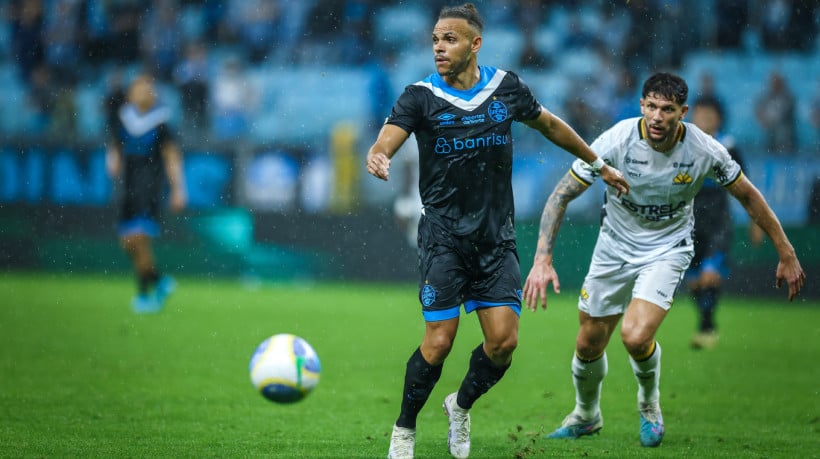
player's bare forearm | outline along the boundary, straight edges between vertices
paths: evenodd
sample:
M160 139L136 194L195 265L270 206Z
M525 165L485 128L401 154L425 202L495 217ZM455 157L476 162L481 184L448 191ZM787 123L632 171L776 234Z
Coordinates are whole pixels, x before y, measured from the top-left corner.
M525 123L530 127L537 130L550 141L588 164L592 164L599 157L569 124L542 107L541 114L534 120ZM600 170L603 181L618 191L619 195L629 193L629 185L621 172L613 167L606 165Z
M549 197L542 213L539 228L539 234L537 247L535 257L536 260L542 260L551 264L553 251L556 239L568 205L575 198L588 188L572 177L570 173L566 173L559 182Z
M731 194L738 199L754 222L768 235L777 251L779 259L775 275L776 279L775 285L779 288L784 281L788 286L789 292L788 296L789 302L799 293L805 283L805 275L792 245L788 239L778 219L757 188L743 176L739 182L729 188Z
M541 114L535 119L525 123L530 127L537 130L545 137L553 143L563 149L584 161L591 164L598 156L593 152L582 138L577 133L574 129L559 117L549 112L546 108L542 107Z
M747 179L744 176L740 181L729 189L730 193L739 201L755 224L767 234L772 241L781 259L785 257L795 256L795 252L784 231L778 219L766 201L761 192Z
M369 148L366 160L366 165L368 173L383 180L388 180L389 176L390 160L409 136L409 133L395 125L385 124L380 131L375 143Z
M546 290L548 285L552 282L554 293L560 293L560 281L552 263L553 248L568 204L585 190L586 186L574 179L568 172L558 183L548 199L541 216L537 246L533 264L522 291L524 300L529 310L536 311L540 302L545 310L547 303Z

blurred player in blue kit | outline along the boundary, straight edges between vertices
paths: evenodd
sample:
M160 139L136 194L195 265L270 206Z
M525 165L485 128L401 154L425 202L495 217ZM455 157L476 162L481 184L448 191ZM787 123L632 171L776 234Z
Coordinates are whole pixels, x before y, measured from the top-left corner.
M151 240L159 235L160 206L166 181L170 187L169 204L172 212L178 212L185 208L187 202L181 153L167 124L170 114L169 109L157 103L155 87L150 77L142 75L135 78L128 89L125 104L120 107L109 131L106 161L109 174L116 183L121 184L120 214L117 229L121 245L131 260L137 279L137 295L133 298L132 305L136 313L147 313L160 311L167 297L176 286L172 277L162 275L156 265Z
M468 457L470 450L470 410L476 400L498 382L509 368L517 344L521 297L521 277L516 245L512 183L513 143L511 136L512 121L519 121L543 134L547 139L589 164L608 184L625 193L629 187L619 171L604 164L574 130L542 106L515 73L477 64L477 55L481 47L483 22L473 4L442 8L431 35L436 73L405 88L366 157L367 172L387 181L391 159L412 132L416 137L419 159L419 188L423 208L418 228L419 260L419 297L426 326L422 342L407 362L400 414L393 427L388 458L413 458L417 417L438 380L457 333L462 305L467 313L475 311L485 338L473 351L467 372L458 391L445 397L444 408L449 420L448 446L452 457Z
M728 193L712 179L706 179L695 198L693 211L695 220L694 241L694 257L685 277L688 286L697 306L699 319L698 330L691 340L691 346L696 349L711 349L718 343L718 335L714 318L720 294L721 284L729 272L728 258L732 242L733 228ZM743 160L733 138L721 132L724 117L721 103L715 97L702 97L693 102L691 109L691 122L723 144L733 159L745 170ZM749 238L753 245L758 245L762 242L763 234L759 227L752 222L749 228Z
M777 218L759 191L746 177L724 146L693 124L682 122L687 112L688 85L679 76L658 72L645 81L640 102L642 116L621 121L599 136L590 146L605 162L621 170L629 179L630 195L618 195L610 188L606 189L603 220L588 272L582 286L578 300L580 325L570 368L576 392L575 407L548 439L575 438L599 432L603 425L600 403L602 383L608 369L606 346L622 317L621 337L638 385L639 438L642 446L659 446L666 432L660 406L661 345L655 340L656 333L673 304L674 297L695 252L692 236L694 228L693 201L707 177L723 187L741 203L752 219L769 236L779 256L775 277L777 287L786 282L790 302L802 288L805 276L794 250ZM525 283L523 295L529 310L536 311L540 302L546 309L546 287L551 282L556 293L560 292L560 282L553 266L553 251L559 228L569 203L589 188L599 175L582 161L576 161L550 194L542 214L534 263Z

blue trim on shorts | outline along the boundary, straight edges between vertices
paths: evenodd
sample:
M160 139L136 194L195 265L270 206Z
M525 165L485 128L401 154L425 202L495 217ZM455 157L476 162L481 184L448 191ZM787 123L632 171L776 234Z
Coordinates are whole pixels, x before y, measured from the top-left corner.
M486 308L507 306L511 308L516 315L520 317L521 309L521 305L512 303L504 302L499 303L475 300L469 300L463 304L467 315L477 309ZM425 321L431 322L447 320L459 317L460 313L461 305L459 305L454 307L442 310L436 310L430 311L422 310Z
M468 300L464 305L467 313L473 312L474 310L482 308L486 308L508 306L520 317L521 309L521 305L513 303L505 302L491 302L476 300Z
M120 222L117 227L118 236L123 237L139 234L144 234L150 237L157 237L159 234L159 226L157 222L152 219L144 217L139 217Z
M426 322L432 322L448 320L454 318L460 317L460 311L461 305L458 305L451 308L443 310L435 310L429 311L423 310L423 315Z

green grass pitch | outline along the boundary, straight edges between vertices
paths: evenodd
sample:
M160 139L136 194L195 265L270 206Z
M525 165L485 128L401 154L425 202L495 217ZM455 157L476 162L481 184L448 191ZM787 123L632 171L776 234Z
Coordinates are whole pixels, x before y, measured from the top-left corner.
M0 457L386 457L391 426L397 416L405 362L422 337L423 325L413 285L324 284L243 286L240 282L183 278L162 314L135 316L130 309L133 281L124 277L3 273L0 284ZM574 396L569 370L577 324L575 292L551 295L549 310L522 314L519 347L507 376L472 409L472 457L741 457L764 458L819 457L820 440L820 302L804 300L789 304L781 290L776 298L725 299L718 313L722 339L716 350L695 352L687 346L695 323L694 305L682 294L658 335L663 348L662 403L667 431L662 447L649 450L639 447L634 377L617 337L608 349L610 371L603 388L602 405L605 424L600 435L575 441L547 441L543 439L573 406ZM323 376L315 392L295 405L276 405L264 399L250 384L247 365L255 346L266 337L284 331L306 338L320 354ZM416 457L446 457L446 422L440 406L444 396L458 387L466 369L469 352L481 339L477 320L464 315L456 344L428 404L419 415Z

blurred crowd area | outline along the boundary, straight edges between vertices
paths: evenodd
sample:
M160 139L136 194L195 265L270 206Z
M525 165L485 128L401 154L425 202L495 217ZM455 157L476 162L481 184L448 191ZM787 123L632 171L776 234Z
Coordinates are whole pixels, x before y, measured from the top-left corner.
M322 150L343 125L369 143L403 87L433 72L429 33L441 6L454 3L441 1L315 0L11 0L2 3L0 62L0 132L7 138L95 144L105 142L108 122L123 101L123 89L134 75L147 71L157 78L160 98L170 108L183 145L240 142L256 145L279 144ZM748 155L816 155L820 149L820 8L817 0L590 0L571 2L535 0L475 1L486 23L479 63L513 70L521 75L544 105L570 123L589 142L616 120L638 114L639 83L651 72L664 69L682 74L690 84L690 101L710 93L724 102L727 128ZM527 133L521 141L521 154L544 150L543 141Z

